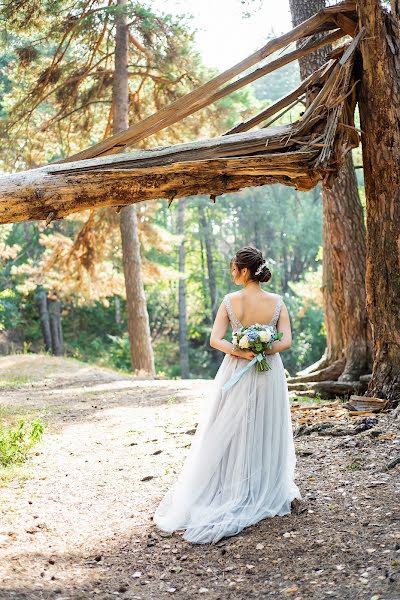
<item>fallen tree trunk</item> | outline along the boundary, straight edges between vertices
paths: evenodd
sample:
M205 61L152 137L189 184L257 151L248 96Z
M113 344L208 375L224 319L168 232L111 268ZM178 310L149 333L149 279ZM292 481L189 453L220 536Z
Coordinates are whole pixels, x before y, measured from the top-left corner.
M288 383L288 388L289 392L299 392L299 395L306 395L312 392L320 394L323 397L332 397L332 395L339 396L353 394L357 392L362 391L363 385L360 381L348 382L342 382L331 380L332 381L327 381L296 383Z
M332 184L347 152L360 142L354 128L353 65L354 53L360 38L360 33L350 44L342 48L335 59L329 61L325 69L319 72L305 112L298 121L284 126L262 128L255 131L225 135L205 140L116 155L111 154L67 163L53 163L40 168L0 178L0 224L35 219L46 219L47 223L77 211L108 206L124 206L151 199L183 197L209 193L213 197L247 187L275 183L290 185L302 191L310 190L322 179L328 186ZM280 104L272 110L279 110Z
M302 372L303 374L292 377L287 380L288 382L293 384L309 382L328 381L337 380L340 375L343 371L345 366L346 360L347 359L343 358L335 361L327 366L317 370L307 372L306 370Z
M112 155L69 163L54 164L0 178L0 224L35 219L60 219L71 213L86 209L107 206L121 206L152 199L182 197L207 193L217 195L238 190L243 187L279 182L304 190L311 189L323 175L314 173L311 169L319 150L273 152L279 150L296 148L296 142L290 141L297 130L292 126L283 126L173 146L156 148L138 152Z

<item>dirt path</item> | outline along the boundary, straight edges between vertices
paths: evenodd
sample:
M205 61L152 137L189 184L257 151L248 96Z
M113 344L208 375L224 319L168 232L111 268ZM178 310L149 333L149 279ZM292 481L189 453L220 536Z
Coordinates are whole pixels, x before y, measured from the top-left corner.
M309 509L301 514L267 519L216 545L192 545L177 534L160 534L150 519L159 501L175 477L187 453L203 402L211 389L212 381L198 380L142 382L108 370L89 367L75 361L56 358L22 355L0 358L0 417L12 412L40 414L49 425L43 442L24 469L29 479L16 479L0 489L0 598L74 600L87 598L154 600L173 597L183 600L200 597L207 599L288 598L295 600L349 599L400 600L400 465L386 472L382 467L400 453L399 420L391 422L390 415L379 416L376 427L359 435L336 438L315 433L296 438L297 470L296 480Z

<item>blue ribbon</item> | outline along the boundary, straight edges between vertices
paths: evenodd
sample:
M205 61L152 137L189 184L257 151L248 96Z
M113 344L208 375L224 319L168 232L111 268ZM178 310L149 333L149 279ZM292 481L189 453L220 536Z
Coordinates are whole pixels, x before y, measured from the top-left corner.
M223 386L223 390L226 391L232 387L252 365L254 365L257 361L260 362L265 358L263 353L259 353L244 367L234 373L231 377Z

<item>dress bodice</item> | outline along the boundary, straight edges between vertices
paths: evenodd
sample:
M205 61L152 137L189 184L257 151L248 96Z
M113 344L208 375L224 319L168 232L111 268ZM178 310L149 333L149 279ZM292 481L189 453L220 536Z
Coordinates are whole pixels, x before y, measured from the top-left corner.
M224 301L229 318L232 328L234 332L238 330L242 327L244 327L238 319L235 314L232 307L229 294L224 296ZM272 319L269 323L264 323L261 325L269 325L275 328L279 317L282 304L282 296L278 296L278 300L277 301Z

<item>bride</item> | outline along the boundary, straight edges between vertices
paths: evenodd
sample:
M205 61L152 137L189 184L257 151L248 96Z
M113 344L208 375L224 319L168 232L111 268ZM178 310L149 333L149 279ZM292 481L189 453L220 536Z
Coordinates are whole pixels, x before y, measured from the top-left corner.
M263 291L260 284L270 281L271 273L259 250L249 245L237 251L230 264L234 284L243 286L242 290L226 295L219 307L210 336L210 345L226 353L215 377L212 390L202 414L189 451L178 479L161 500L152 518L159 529L169 532L184 528L183 538L193 543L216 543L222 538L236 535L244 528L272 516L289 514L302 497L293 479L296 461L287 384L280 352L291 347L291 330L288 312L281 295ZM235 349L232 343L224 339L230 322L233 332L256 323L272 326L284 334L281 339L273 342L272 349L265 351L271 370L258 372L253 364L231 387L223 388L224 384L255 357L253 352Z

